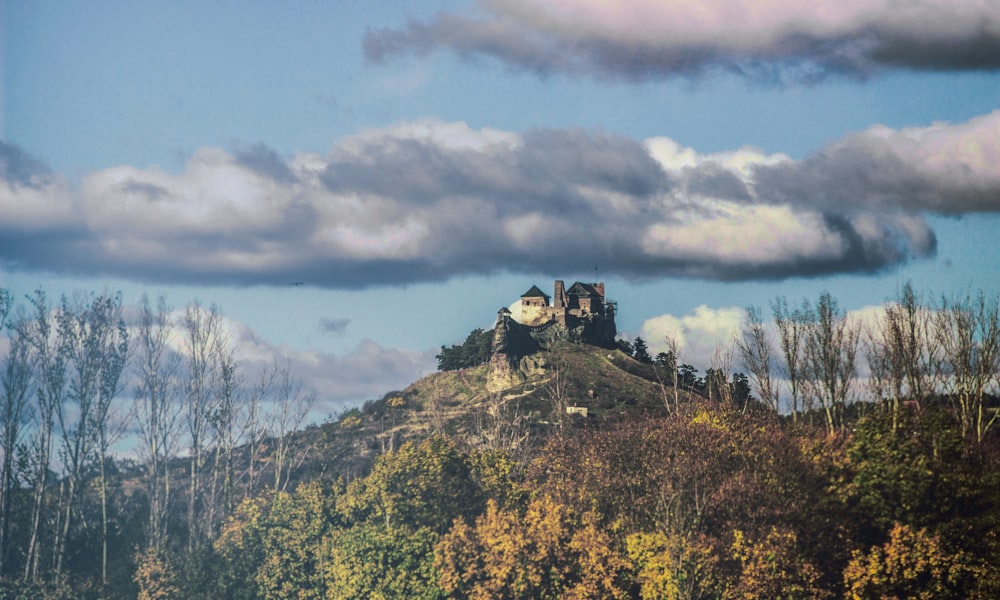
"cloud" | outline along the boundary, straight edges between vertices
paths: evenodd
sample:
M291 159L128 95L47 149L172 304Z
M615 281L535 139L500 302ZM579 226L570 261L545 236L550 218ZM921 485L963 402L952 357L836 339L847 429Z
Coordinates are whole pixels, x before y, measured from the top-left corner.
M345 333L346 329L350 322L350 318L322 318L319 322L319 328L321 332L330 334L341 335Z
M403 28L369 29L362 43L367 60L379 63L401 54L425 55L444 48L464 58L492 57L514 67L542 74L562 74L628 81L697 76L713 71L732 72L755 81L816 81L834 74L865 78L896 69L938 71L993 70L1000 68L1000 5L984 0L918 0L900 3L893 0L847 0L835 3L806 0L755 1L751 0L706 0L697 3L655 0L603 1L482 0L471 10L441 13L427 21L410 20Z
M263 370L275 366L288 367L293 377L302 382L304 392L315 392L316 402L311 415L315 418L324 418L350 407L359 406L365 401L379 398L387 392L404 388L411 383L436 370L435 350L431 349L421 351L395 347L384 347L369 339L364 339L353 349L343 354L294 349L284 345L275 345L260 337L246 323L223 316L223 327L245 381L251 385ZM184 354L183 309L171 313L171 321L175 330L170 337L172 352ZM127 307L130 315L138 314L134 307Z
M745 310L737 307L711 308L701 304L692 314L677 316L665 314L645 320L642 324L638 335L646 341L652 355L667 351L665 339L670 335L678 344L681 363L691 364L702 370L711 366L714 352L718 346L728 350L739 332Z
M197 149L180 173L124 165L91 172L75 185L28 160L11 169L0 184L0 259L7 268L48 270L68 274L109 275L149 282L285 285L292 280L322 287L352 289L509 272L560 274L600 268L625 278L648 280L666 276L724 280L750 280L883 271L936 253L936 238L925 217L929 214L956 215L1000 211L1000 111L962 123L896 130L878 126L846 137L801 160L748 148L706 155L661 136L640 140L594 130L538 129L521 134L430 120L365 131L337 142L328 154L301 152L285 159L261 144L232 152L217 148Z

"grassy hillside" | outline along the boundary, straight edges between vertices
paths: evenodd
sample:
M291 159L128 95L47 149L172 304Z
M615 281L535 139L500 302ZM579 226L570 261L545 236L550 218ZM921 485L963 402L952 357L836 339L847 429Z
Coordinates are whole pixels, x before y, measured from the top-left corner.
M584 427L587 422L617 418L633 412L665 416L664 394L673 395L672 388L661 386L651 365L639 363L621 351L581 344L565 343L522 359L521 367L526 376L524 384L495 393L487 392L488 365L434 373L415 382L403 390L391 392L359 409L344 414L335 422L300 432L295 446L308 454L294 479L307 480L317 476L353 478L366 471L377 456L408 441L420 439L436 432L456 437L474 445L491 410L496 411L499 405L506 414L515 415L535 439L543 439L561 422L564 426ZM588 416L565 415L564 406L586 407ZM696 395L680 391L682 402Z

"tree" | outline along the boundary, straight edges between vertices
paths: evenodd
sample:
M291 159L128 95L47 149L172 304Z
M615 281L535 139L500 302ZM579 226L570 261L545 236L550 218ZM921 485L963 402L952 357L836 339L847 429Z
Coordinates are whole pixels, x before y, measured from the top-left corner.
M787 377L790 390L793 421L797 421L799 410L799 402L802 392L803 366L803 348L806 335L807 312L803 309L789 309L786 299L778 296L772 303L772 308L775 324L778 330L780 346L784 362L784 370Z
M179 596L180 590L177 584L177 572L165 551L150 547L139 554L136 561L137 565L133 580L139 586L138 600L170 600Z
M52 456L52 443L55 415L65 401L67 382L67 369L70 349L67 343L69 334L64 329L67 323L65 319L53 317L45 293L39 289L28 299L33 309L30 317L20 323L20 333L29 341L36 363L38 378L37 400L35 408L35 432L29 443L28 455L29 469L28 484L33 488L29 529L29 537L25 555L24 580L38 581L41 569L41 543L44 505L49 488L49 472Z
M147 548L162 549L166 533L166 521L170 499L169 463L179 449L179 422L180 406L177 400L178 383L177 378L180 365L180 356L170 350L169 341L171 327L170 309L162 295L158 300L156 309L152 307L147 296L143 294L139 307L136 347L136 384L132 409L134 421L138 430L138 452L147 469L146 487L149 506L149 516L147 534Z
M873 547L866 553L855 551L849 564L844 573L844 581L847 588L846 597L852 600L888 600L900 598L919 600L930 600L940 598L968 598L977 576L982 576L981 569L974 568L963 554L949 552L942 544L938 537L928 534L925 530L915 529L903 524L895 524L885 544Z
M235 499L235 480L233 450L243 441L247 423L241 419L242 393L242 380L235 357L235 350L228 345L220 349L218 387L216 392L218 400L210 417L211 426L216 440L212 473L208 520L208 532L215 533L220 515L230 514L234 507Z
M713 597L717 584L715 577L718 560L715 549L704 536L695 535L669 534L658 531L653 533L641 532L629 534L625 540L628 558L632 561L635 580L639 588L639 599L650 600Z
M493 500L488 501L485 513L477 517L472 527L459 518L437 546L435 564L440 571L440 585L450 598L469 599L508 598L628 598L621 580L627 564L614 548L611 538L599 525L599 518L592 513L580 514L549 496L541 496L531 501L522 514L515 510L501 510Z
M452 440L435 435L419 443L408 442L394 452L379 456L369 477L350 483L343 505L344 519L349 522L374 522L383 524L386 529L405 525L414 529L424 527L439 533L446 531L455 517L470 517L481 510L483 501L467 460Z
M909 282L902 288L898 301L885 305L883 312L867 332L865 338L866 357L870 368L870 383L872 390L879 399L888 397L893 414L897 418L904 398L919 404L934 392L936 374L940 371L938 345L931 342L933 331L932 327L933 319L928 309L922 306Z
M115 306L111 306L106 300L104 308L112 311L111 318L114 322L114 332L109 334L104 352L104 359L99 381L93 414L93 424L92 429L96 438L97 459L99 463L101 515L102 569L102 585L108 585L109 521L108 474L107 465L112 459L109 454L111 446L122 434L123 422L113 422L118 416L113 403L122 390L121 377L126 368L131 352L129 334L122 317L120 295Z
M358 598L403 598L419 600L443 600L445 596L437 584L437 573L434 567L434 546L441 536L426 528L412 529L406 526L387 527L378 523L362 523L346 528L333 529L324 540L326 555L321 566L326 599L335 600L352 600Z
M940 345L948 373L944 380L944 386L953 403L964 434L973 435L981 444L987 431L996 423L1000 410L987 415L985 404L989 388L996 383L1000 369L1000 301L996 296L988 297L981 292L974 297L967 293L943 300L939 311L935 328L935 341Z
M435 357L438 361L438 369L442 371L455 370L483 365L489 362L492 350L493 331L478 328L470 332L462 344L446 347L442 345L440 353Z
M0 365L0 578L7 573L13 498L18 489L18 479L16 475L16 452L22 440L34 373L34 365L29 341L22 326L14 323L9 319L14 309L13 297L8 290L0 288L0 331L7 330L9 343L7 354ZM19 321L26 318L22 315L15 318Z
M796 532L772 527L762 539L751 542L741 530L734 531L734 540L730 548L731 556L739 562L739 573L735 583L726 590L724 598L752 600L766 598L824 599L829 596L828 591L820 587L820 571L800 554Z
M633 350L632 355L634 359L643 364L652 364L652 359L649 353L647 344L641 337L637 337L633 345Z
M201 540L203 532L200 522L200 508L203 504L201 480L204 458L203 453L208 442L206 438L210 431L210 417L214 409L216 387L214 378L218 375L219 354L225 343L220 310L214 304L206 311L197 301L187 305L183 318L184 332L184 350L187 367L187 383L184 396L184 418L189 436L190 454L188 512L187 516L188 534L187 546L189 554Z
M829 293L823 292L814 308L808 307L809 320L805 328L804 365L813 395L817 398L824 410L828 429L831 433L844 425L844 413L856 372L855 358L858 347L859 330L839 307L837 301Z
M745 316L740 336L736 340L737 351L744 367L748 370L755 391L762 402L777 412L779 408L779 398L776 387L772 383L773 360L772 351L773 337L764 324L760 308L755 306L748 306L745 310Z
M275 473L274 490L285 489L289 482L291 469L301 463L305 456L304 450L296 457L292 455L292 441L291 434L299 428L313 405L316 396L310 391L304 391L302 382L294 377L289 364L276 368L277 375L275 381L273 411L271 418L271 433L274 439L275 449L272 457Z
M674 410L679 410L679 393L680 379L678 371L678 363L680 359L681 353L680 343L676 337L666 334L665 338L666 352L661 363L667 370L671 384L673 388ZM668 413L670 412L668 406Z

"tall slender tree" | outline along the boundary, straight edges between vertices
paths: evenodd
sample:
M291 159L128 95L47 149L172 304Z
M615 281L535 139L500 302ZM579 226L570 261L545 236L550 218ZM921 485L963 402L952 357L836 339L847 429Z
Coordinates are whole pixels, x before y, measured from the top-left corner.
M34 368L29 341L20 326L11 322L10 317L14 309L13 296L7 289L0 289L0 329L8 332L8 351L0 367L0 432L0 576L7 575L8 565L13 497L18 486L15 457L16 451L23 437L32 383Z
M745 316L740 336L736 340L737 351L744 366L750 374L754 389L761 401L770 407L775 411L779 411L779 398L776 388L772 383L773 361L773 339L765 324L759 307L749 305L745 310Z
M215 394L222 334L221 314L217 306L213 305L206 311L197 300L187 305L184 315L184 347L187 370L186 388L184 398L184 417L189 438L189 489L187 523L188 527L187 547L189 554L202 541L201 510L203 504L202 473L204 465L204 454L211 428L210 418L216 398Z
M68 541L72 531L81 485L100 441L107 442L107 420L112 399L117 392L120 375L127 357L128 345L127 335L122 318L121 294L92 296L88 298L79 296L71 300L64 296L58 316L68 359L68 387L67 402L57 404L55 411L60 443L60 454L66 474L66 492L62 506L61 527L56 533L54 570L57 576L62 572Z
M827 426L831 433L844 424L844 414L856 373L856 356L859 340L859 328L847 318L846 313L840 309L837 300L827 292L823 292L814 308L810 307L810 318L806 331L804 361L812 393L819 401L824 410Z
M790 399L793 422L797 422L802 394L803 366L803 350L805 337L806 315L805 310L797 308L789 308L787 301L784 297L778 297L772 303L772 310L775 323L779 336L779 342L784 364L784 372L787 377L790 395Z
M146 485L149 508L147 531L147 549L162 550L166 535L166 522L170 500L170 483L168 465L180 449L179 424L180 405L177 398L180 356L170 349L171 322L170 310L164 297L160 297L154 309L147 296L143 294L139 307L138 321L136 327L136 383L132 413L138 432L138 448L140 457L147 467Z
M1000 366L1000 302L996 296L988 297L981 291L976 295L965 293L944 299L936 317L935 340L941 347L948 374L943 381L953 403L964 435L973 435L981 442L985 434L996 422L999 413L987 414L985 403L989 388L996 384Z
M29 299L31 306L31 317L22 321L20 333L29 340L35 359L38 378L35 412L35 430L29 445L29 484L32 488L32 496L24 571L24 579L38 581L41 574L41 548L43 532L43 511L49 487L49 473L52 457L52 446L55 415L65 401L66 391L67 367L69 360L68 332L62 330L66 323L65 319L54 318L53 311L50 307L45 292L37 290Z

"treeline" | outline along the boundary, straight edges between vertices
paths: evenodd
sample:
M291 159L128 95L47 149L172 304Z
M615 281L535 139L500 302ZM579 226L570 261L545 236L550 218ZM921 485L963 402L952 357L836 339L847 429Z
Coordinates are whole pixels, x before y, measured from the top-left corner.
M796 422L805 414L810 419L820 418L831 433L845 429L851 413L864 412L866 406L887 401L895 417L905 404L919 408L934 401L949 404L963 435L980 440L997 424L1000 405L994 399L1000 385L1000 300L981 291L958 293L928 302L907 282L896 299L865 315L849 315L831 294L823 292L815 302L803 298L797 305L780 296L771 303L771 321L766 321L759 306L747 306L739 334L731 343L717 346L702 378L695 367L685 362L678 340L668 336L665 340L667 350L651 358L645 340L619 341L619 348L638 361L655 366L654 373L664 387L693 391L747 408L751 401L760 403ZM678 396L664 395L667 411L672 410Z
M640 415L561 430L524 453L525 436L505 436L518 444L477 445L460 436L434 436L380 456L371 474L347 483L301 485L294 491L267 493L242 502L207 556L212 576L202 579L202 597L279 599L420 598L579 598L696 599L777 598L996 598L1000 592L1000 543L995 526L1000 515L1000 448L994 435L980 443L965 436L950 410L939 404L893 410L882 403L845 432L830 435L824 426L794 425L759 407L747 411L719 402L684 402L668 418ZM144 566L158 576L144 581L144 597L170 597L182 590L182 569L166 561Z
M17 303L11 291L0 289L0 324L5 334L0 376L0 597L135 597L136 559L166 553L189 560L215 539L224 520L239 502L265 489L282 489L288 485L290 470L302 459L301 450L289 447L289 434L302 424L313 398L284 363L275 360L250 372L241 365L219 308L193 302L175 313L162 297L154 304L144 295L136 310L126 310L120 294L76 294L52 303L41 289Z

